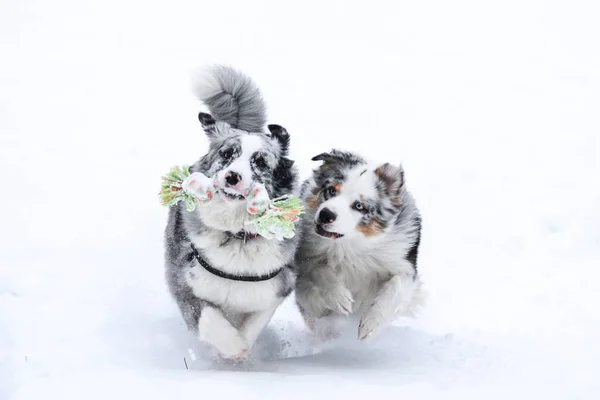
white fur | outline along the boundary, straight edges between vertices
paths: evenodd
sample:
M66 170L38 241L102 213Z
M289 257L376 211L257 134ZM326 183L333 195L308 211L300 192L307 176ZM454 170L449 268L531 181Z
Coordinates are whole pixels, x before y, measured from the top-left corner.
M197 265L187 271L185 278L196 296L219 306L228 317L223 317L235 332L235 336L227 327L222 343L211 338L212 333L208 333L208 339L201 335L201 339L216 346L225 358L244 359L243 354L236 353L240 347L236 334L243 339L247 350L251 349L254 343L284 298L278 296L279 285L273 280L258 282L245 282L223 279ZM281 259L275 243L261 238L251 239L244 245L243 241L234 238L228 246L220 247L217 235L213 234L192 235L192 240L198 249L211 249L203 254L210 265L218 265L221 270L234 274L250 274L262 275L281 267ZM218 330L227 325L219 321L213 329L218 336ZM236 316L249 314L241 324L236 321ZM214 319L212 311L209 320L205 322L205 326L210 324ZM218 346L225 347L226 353ZM200 315L204 318L205 310Z
M398 246L398 250L408 246L407 242L397 241L392 243L385 241L375 246L369 246L369 241L343 240L322 240L328 255L328 268L320 271L313 271L313 274L324 274L314 277L316 281L328 280L327 289L305 294L297 293L297 296L313 296L310 300L304 298L303 305L316 304L324 308L320 310L310 310L318 314L326 310L332 310L341 315L360 318L359 339L366 339L376 335L385 326L401 316L411 316L422 303L424 296L419 278L413 279L413 269L408 261L400 261L400 256L395 252L384 251L384 247ZM320 329L330 333L336 329L332 324L339 324L339 321L326 318L321 323ZM391 273L392 277L382 285L380 280ZM335 271L334 280L326 271ZM321 296L317 300L314 296ZM389 262L394 258L394 262Z
M251 232L255 232L251 222L252 216L246 211L246 201L237 199L233 200L226 197L219 192L209 204L196 208L195 212L199 213L202 220L207 226L223 231L237 232L243 230ZM241 139L242 154L226 168L216 174L216 181L221 191L226 187L225 177L229 172L234 171L239 174L242 178L240 182L236 187L226 189L230 192L244 194L252 185L251 156L262 147L262 138L252 135L244 135ZM213 240L210 245L215 244Z
M366 339L378 333L383 327L402 315L407 315L411 314L413 298L418 287L410 276L395 275L379 289L371 306L366 310L362 316L359 328L359 339Z
M207 250L204 254L206 261L212 265L219 265L221 270L228 273L244 275L248 274L259 275L265 275L281 267L281 259L280 248L275 241L267 240L259 237L245 242L235 238L226 246L220 246L223 236L213 233L190 235L192 241L198 249ZM225 309L245 313L266 310L278 305L280 301L276 294L278 287L272 280L261 282L243 282L224 279L216 276L199 266L189 271L187 277L187 281L198 297L220 305Z
M206 307L202 312L200 317L198 326L200 339L214 346L221 354L227 358L241 360L247 358L249 349L247 344L239 333L223 315L221 311L212 307Z
M340 193L321 204L315 215L315 220L318 219L319 214L322 209L327 208L337 214L336 220L325 228L329 231L342 234L346 236L360 237L364 240L364 236L355 229L362 216L360 212L350 208L351 204L362 197L369 197L375 195L375 181L374 168L366 168L363 164L350 171L348 177L342 186ZM366 169L368 171L363 173Z
M253 346L259 335L268 323L272 317L280 303L280 302L272 303L272 306L262 311L255 312L247 317L240 329L241 334L250 348Z
M206 250L205 255L208 262L212 265L219 265L222 270L232 274L245 275L249 274L256 275L264 275L274 271L281 267L281 248L275 240L270 240L260 237L248 240L245 244L243 240L235 239L231 239L230 243L226 246L220 246L223 240L223 235L215 233L205 233L203 234L190 234L190 238L194 244L199 249ZM239 228L233 232L239 231Z
M222 315L219 310L209 312L206 318L204 309L199 324L210 332L201 334L201 339L215 346L227 358L243 359L273 315L284 298L278 297L279 285L273 280L258 282L244 282L224 279L214 275L199 265L187 271L185 278L196 296L219 306L228 317ZM209 264L218 266L224 272L239 275L265 275L282 267L282 248L277 241L269 240L259 237L245 241L233 239L225 246L220 246L224 238L222 231L237 232L243 230L253 232L255 228L249 223L251 218L246 209L246 202L242 200L231 200L218 193L210 203L196 208L204 224L218 230L199 233L189 232L190 239L198 249L203 251L203 256ZM234 171L242 176L242 182L234 190L242 193L252 182L251 157L262 145L261 138L247 134L242 139L242 154L217 177L219 183L224 187L224 177L227 171ZM249 314L241 324L234 323L233 315ZM219 337L218 329L224 329L223 337ZM243 339L244 347L239 343Z
M243 195L251 187L252 181L252 177L251 158L253 154L262 148L263 144L263 139L255 135L243 135L241 138L241 145L242 153L227 167L217 173L217 182L222 189L227 187L225 180L226 175L233 171L237 173L241 176L240 182L236 185L227 189L231 192L236 192ZM243 201L239 200L230 200L226 198L224 200L235 205Z
M349 171L338 194L321 204L314 216L316 223L320 211L326 207L337 214L336 221L324 227L329 231L344 234L341 238L331 239L318 236L311 224L307 232L306 243L310 243L310 247L299 249L310 258L316 256L319 260L316 265L302 265L304 260L299 260L299 266L302 270L298 282L296 297L303 310L307 324L317 335L335 336L341 321L359 321L358 336L361 340L375 336L387 325L402 316L411 316L424 300L420 279L415 273L413 265L405 258L416 239L401 226L391 224L381 233L368 238L355 228L362 215L349 206L362 197L368 198L376 193L376 167L360 165ZM412 197L407 195L403 201L412 202ZM314 180L309 180L309 185L315 185ZM418 213L414 206L411 212Z
M206 168L206 157L194 165L213 180L218 190L208 204L199 206L192 212L171 209L168 228L165 234L166 242L167 279L169 287L181 310L183 318L191 330L198 330L201 340L210 344L224 357L239 360L245 359L257 338L283 300L293 287L295 277L290 265L298 242L296 238L285 242L270 241L260 237L245 241L230 237L230 233L245 231L255 232L244 199L225 197L224 192L246 196L253 183L252 156L263 148L265 162L272 168L261 173L266 174L276 166L281 148L264 131L266 124L266 107L256 84L248 77L230 67L212 66L193 74L193 89L195 94L208 108L215 122L213 127L209 118L199 117L211 142L211 150L229 139L240 139L239 148L235 147L235 158L223 170L221 161ZM281 269L280 273L267 281L247 282L220 277L207 271L201 264L191 258L188 237L209 264L223 272L238 275L262 275ZM242 178L232 185L228 185L225 179L230 172L236 172ZM295 186L297 185L297 170L290 170ZM210 153L206 156L217 158L217 153ZM190 289L196 297L190 295Z
M345 238L334 240L324 239L320 241L320 251L327 252L328 269L335 270L338 284L332 286L328 292L328 297L338 300L339 307L343 308L347 303L346 294L342 293L345 289L349 291L353 302L352 313L361 313L366 311L377 295L380 277L387 276L405 276L407 281L412 281L413 267L408 261L401 261L401 255L408 250L410 243L401 237L394 241L385 240L377 243L366 241L356 237L355 239ZM412 286L411 282L407 282L406 286ZM394 251L389 250L393 245ZM418 286L418 279L414 284ZM331 280L328 276L326 279Z
M193 70L191 74L190 79L193 93L200 101L204 101L222 92L223 90L213 71L208 68L204 67Z
M224 279L216 276L201 267L197 267L187 272L186 282L191 286L195 295L219 306L226 310L238 313L245 313L261 311L268 309L279 302L281 300L276 296L277 290L277 286L271 281L255 282L243 282Z
M246 200L232 200L226 199L219 192L210 203L197 207L195 211L199 214L203 222L209 227L223 231L237 232L241 230L247 230L253 233L253 226L250 224L252 216L246 211Z

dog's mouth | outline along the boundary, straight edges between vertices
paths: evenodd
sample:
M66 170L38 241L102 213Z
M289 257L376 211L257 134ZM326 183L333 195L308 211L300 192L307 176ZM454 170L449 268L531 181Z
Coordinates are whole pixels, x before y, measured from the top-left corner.
M345 235L334 232L332 232L325 230L321 224L316 224L315 230L318 235L332 239L337 239L342 237Z
M220 191L224 198L230 200L245 200L244 196L234 191L230 190L226 188L222 188Z

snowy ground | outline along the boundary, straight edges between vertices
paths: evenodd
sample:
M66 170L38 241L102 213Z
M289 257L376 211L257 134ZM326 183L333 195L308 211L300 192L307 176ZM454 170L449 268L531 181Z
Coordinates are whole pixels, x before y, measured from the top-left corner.
M595 1L421 2L264 2L134 1L0 1L0 341L0 399L154 399L217 396L221 398L322 398L335 394L352 398L549 399L598 399L600 363L600 116L600 6ZM172 164L193 161L205 151L206 141L195 118L200 106L191 93L188 80L191 68L213 62L235 64L259 81L269 105L270 121L284 125L292 135L292 153L306 178L312 167L310 157L334 146L364 152L367 156L405 164L408 182L425 216L420 269L430 295L427 306L416 320L400 321L371 343L357 343L352 335L326 347L311 341L290 298L261 338L252 364L235 368L206 361L196 340L187 333L163 283L162 236L166 213L157 200L159 178Z

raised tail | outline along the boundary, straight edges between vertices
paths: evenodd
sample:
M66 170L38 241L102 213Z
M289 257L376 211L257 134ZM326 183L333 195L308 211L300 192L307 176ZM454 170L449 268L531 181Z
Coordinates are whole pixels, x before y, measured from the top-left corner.
M211 114L217 121L223 121L228 123L234 128L252 132L261 132L265 127L267 118L266 113L266 105L258 87L250 77L231 67L219 65L215 65L205 69L194 77L193 86L194 94L208 107Z

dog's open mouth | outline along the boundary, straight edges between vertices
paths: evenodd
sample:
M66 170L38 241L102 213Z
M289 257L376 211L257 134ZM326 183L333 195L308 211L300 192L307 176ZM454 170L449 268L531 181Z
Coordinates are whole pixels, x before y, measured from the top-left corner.
M223 196L226 198L232 200L244 200L245 198L244 196L236 192L228 190L229 189L224 188L219 191L223 194Z
M316 228L315 229L316 233L324 237L330 238L333 239L337 239L344 236L345 235L334 232L331 232L324 229L321 224L316 224Z

